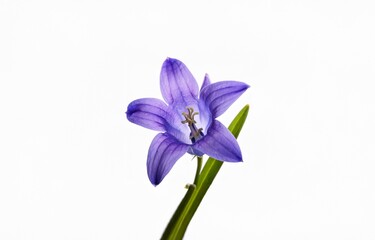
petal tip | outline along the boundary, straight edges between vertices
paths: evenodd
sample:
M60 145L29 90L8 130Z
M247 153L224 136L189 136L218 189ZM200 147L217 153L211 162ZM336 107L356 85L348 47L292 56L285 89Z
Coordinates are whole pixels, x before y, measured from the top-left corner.
M242 86L242 90L246 90L251 87L251 86L246 83L242 82L238 82L242 84L241 88Z
M172 64L181 63L181 61L177 59L169 57L167 57L166 60L165 60L163 65Z
M242 156L239 160L238 158L238 161L235 162L243 162Z
M133 102L129 104L126 111L125 112L127 118L130 122L130 118L134 111L133 107L132 109L132 104Z
M153 179L149 178L150 181L153 186L156 187L160 184L161 181L157 181Z
M233 159L232 157L230 161L228 158L228 162L243 162L242 154L240 148L239 150L239 146L236 150L238 151L233 157Z
M211 82L209 75L206 73L204 77L203 84L202 82L201 90L212 83Z
M148 176L149 180L154 187L156 187L162 182L163 178L152 172L148 172Z

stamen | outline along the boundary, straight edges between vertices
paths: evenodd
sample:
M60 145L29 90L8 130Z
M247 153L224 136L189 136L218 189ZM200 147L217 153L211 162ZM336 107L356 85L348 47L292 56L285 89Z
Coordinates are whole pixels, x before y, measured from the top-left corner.
M194 119L195 116L199 114L198 112L194 112L194 109L191 107L187 107L187 108L188 113L184 112L182 114L185 118L186 119L180 122L183 124L187 123L191 131L190 134L189 138L191 139L192 143L194 143L200 138L204 136L203 132L203 128L199 128L199 129L195 126L196 122Z
M194 112L194 109L190 107L187 107L188 113L184 112L182 114L185 118L185 120L180 122L184 124L187 123L189 124L187 125L190 125L196 123L196 121L194 119L195 116L199 114L198 112Z

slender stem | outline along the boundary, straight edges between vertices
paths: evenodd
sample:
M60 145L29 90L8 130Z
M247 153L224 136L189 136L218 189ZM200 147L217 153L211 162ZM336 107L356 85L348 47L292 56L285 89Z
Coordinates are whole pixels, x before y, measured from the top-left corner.
M203 158L199 156L197 156L197 168L195 177L194 181L194 185L197 186L199 178L199 177L201 170L202 166L202 162Z
M201 171L203 158L198 156L197 157L197 167L196 174L194 179L194 183L195 187L192 186L192 184L187 184L188 191L187 192L185 196L182 200L172 217L165 230L161 238L161 240L169 239L173 239L174 238L170 236L173 234L173 231L178 231L178 227L175 225L179 223L178 219L182 216L181 215L194 191L198 183L199 177Z

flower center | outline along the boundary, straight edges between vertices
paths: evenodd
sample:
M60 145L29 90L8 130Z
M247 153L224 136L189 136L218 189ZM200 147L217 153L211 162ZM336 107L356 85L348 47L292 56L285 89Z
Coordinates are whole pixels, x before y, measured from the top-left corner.
M183 112L182 114L185 118L185 120L180 122L183 124L187 123L190 130L190 136L189 136L192 142L193 143L194 143L202 137L204 136L203 132L201 131L204 129L200 128L198 129L195 124L196 124L196 121L194 119L195 116L199 114L199 112L194 112L194 109L191 107L187 107L188 112Z

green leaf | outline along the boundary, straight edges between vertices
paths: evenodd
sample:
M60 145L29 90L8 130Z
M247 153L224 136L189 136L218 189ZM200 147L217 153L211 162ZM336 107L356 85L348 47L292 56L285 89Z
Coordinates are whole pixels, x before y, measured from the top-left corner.
M212 158L209 158L206 163L202 171L199 176L198 181L195 188L191 186L189 187L187 192L171 219L164 232L161 239L168 239L172 240L182 239L189 224L193 216L200 204L202 200L212 183L221 167L223 162L216 160ZM246 105L237 115L232 122L228 128L236 138L237 138L244 124L248 114L249 110L249 105Z

